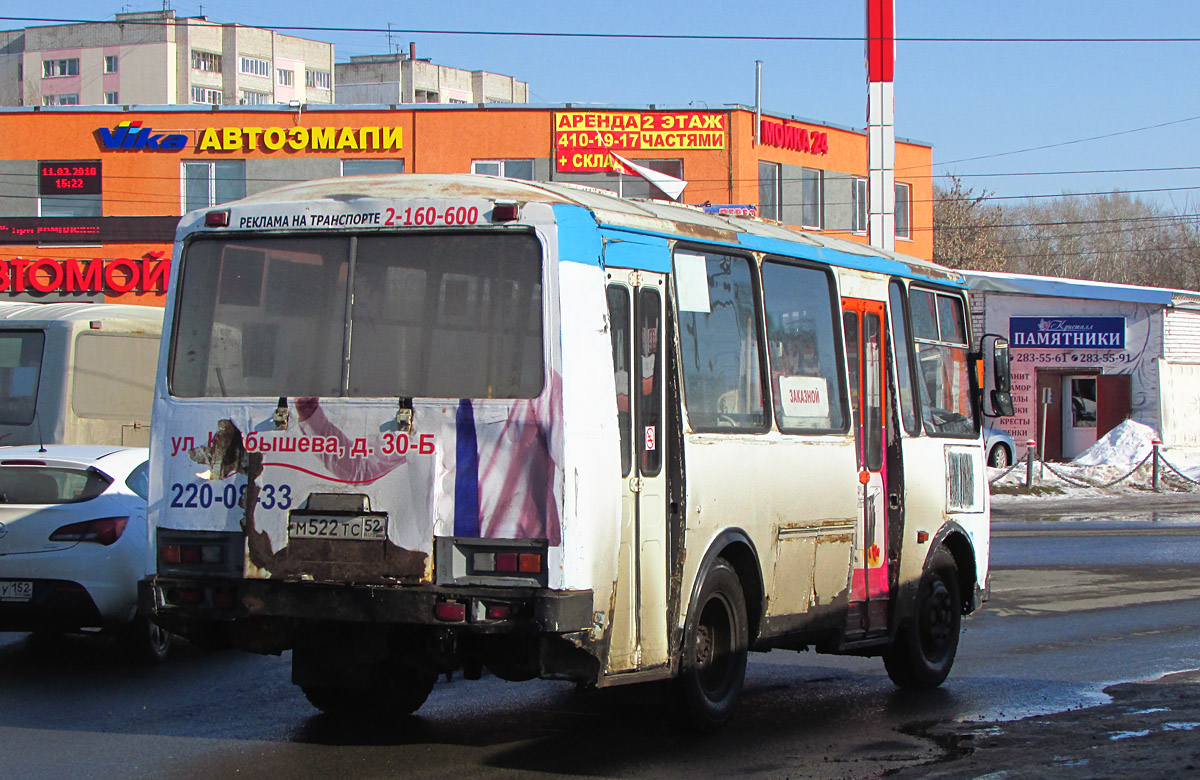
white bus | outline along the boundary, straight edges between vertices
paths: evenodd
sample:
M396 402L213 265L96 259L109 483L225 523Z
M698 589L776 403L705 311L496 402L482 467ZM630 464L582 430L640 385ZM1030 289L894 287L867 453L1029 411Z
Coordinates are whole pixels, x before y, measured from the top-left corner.
M158 573L142 591L162 626L267 654L291 649L293 679L317 708L335 713L408 713L422 705L440 673L571 680L600 687L672 678L685 710L701 728L717 728L731 717L743 685L747 652L778 648L881 657L900 686L940 685L954 661L961 622L986 596L989 528L980 403L992 414L1006 411L1007 344L991 336L973 353L964 281L955 271L861 245L655 201L627 201L587 188L484 177L401 175L336 179L287 187L183 218L176 247L154 410L151 515L157 528Z
M153 306L115 304L0 302L0 446L34 444L95 444L145 447L148 443L153 388L159 352L163 313Z

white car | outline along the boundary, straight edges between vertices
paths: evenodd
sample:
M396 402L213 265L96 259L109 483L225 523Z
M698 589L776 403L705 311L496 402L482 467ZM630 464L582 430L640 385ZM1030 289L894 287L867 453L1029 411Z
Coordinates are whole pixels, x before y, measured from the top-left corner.
M1011 435L1002 430L985 426L983 429L985 449L987 456L987 464L992 467L1003 468L1009 466L1014 462L1015 448L1015 443Z
M170 646L170 634L149 621L138 609L138 584L153 568L147 523L148 449L85 445L0 447L0 631L62 632L99 629L115 635L128 652L151 664L165 660Z

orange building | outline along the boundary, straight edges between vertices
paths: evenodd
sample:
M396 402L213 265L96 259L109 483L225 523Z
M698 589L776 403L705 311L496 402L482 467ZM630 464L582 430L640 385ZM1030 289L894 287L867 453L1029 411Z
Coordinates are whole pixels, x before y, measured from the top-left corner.
M387 108L339 106L62 108L0 109L0 300L90 300L162 305L175 222L179 215L292 182L362 173L484 173L544 181L568 181L616 191L625 196L666 198L679 179L686 182L678 199L687 204L740 208L783 223L866 242L867 138L863 131L764 114L756 137L756 113L746 106L711 110L502 104L434 105ZM916 142L896 142L897 250L920 258L932 259L931 147Z

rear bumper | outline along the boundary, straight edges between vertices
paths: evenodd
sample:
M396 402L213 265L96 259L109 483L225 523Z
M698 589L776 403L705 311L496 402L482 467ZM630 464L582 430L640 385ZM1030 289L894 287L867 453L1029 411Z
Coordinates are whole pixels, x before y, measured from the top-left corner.
M491 634L564 634L590 629L593 623L592 591L557 591L533 588L460 587L428 585L411 586L337 585L307 582L215 579L209 580L153 577L141 582L141 605L155 616L156 621L167 627L189 623L237 621L247 619L277 619L303 622L442 627ZM445 601L466 606L462 620L447 620L438 618L437 605ZM501 619L490 618L488 607L508 606L508 617Z
M65 580L33 579L33 598L27 602L0 602L0 631L74 630L84 628L103 628L106 622L92 597L84 586L76 582Z

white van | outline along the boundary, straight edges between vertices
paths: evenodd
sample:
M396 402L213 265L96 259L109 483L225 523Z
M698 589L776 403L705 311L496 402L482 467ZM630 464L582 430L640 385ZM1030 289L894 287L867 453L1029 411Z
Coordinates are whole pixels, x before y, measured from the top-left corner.
M0 445L51 443L147 446L154 380L162 322L162 310L151 306L75 303L12 303L0 303Z

